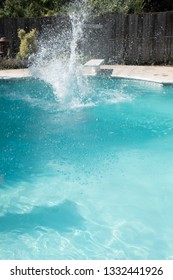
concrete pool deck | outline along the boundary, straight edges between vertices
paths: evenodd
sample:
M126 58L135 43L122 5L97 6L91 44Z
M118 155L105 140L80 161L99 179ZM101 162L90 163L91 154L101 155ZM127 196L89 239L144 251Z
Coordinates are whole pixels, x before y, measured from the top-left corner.
M12 69L8 70L0 70L0 78L2 79L17 78L21 78L30 77L32 76L29 70L30 69Z
M100 67L101 71L109 72L110 76L114 77L121 78L135 79L148 81L155 82L166 85L173 84L173 67L171 66L148 66L116 65L101 65ZM32 75L29 70L30 69L14 69L10 70L0 70L0 79L17 78L32 77ZM89 67L86 68L88 69L84 69L84 73L87 75L91 76L92 74L90 71Z
M127 78L144 80L148 81L155 82L163 84L173 84L173 67L169 66L138 66L122 65L118 65L118 68L115 64L113 67L112 75L110 76L115 77ZM102 69L104 69L104 66L101 66ZM107 68L110 66L106 66Z

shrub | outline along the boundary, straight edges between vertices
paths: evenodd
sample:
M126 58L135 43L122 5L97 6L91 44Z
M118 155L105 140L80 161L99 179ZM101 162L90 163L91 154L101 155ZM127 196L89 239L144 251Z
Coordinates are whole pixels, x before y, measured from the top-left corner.
M27 68L28 64L27 61L23 60L21 60L13 58L3 58L0 62L0 69L16 69Z
M36 52L37 51L36 34L37 33L36 29L32 29L30 32L26 33L26 31L22 29L21 29L19 30L18 31L18 36L21 42L20 43L19 51L17 55L17 58L26 59L28 59L30 55Z

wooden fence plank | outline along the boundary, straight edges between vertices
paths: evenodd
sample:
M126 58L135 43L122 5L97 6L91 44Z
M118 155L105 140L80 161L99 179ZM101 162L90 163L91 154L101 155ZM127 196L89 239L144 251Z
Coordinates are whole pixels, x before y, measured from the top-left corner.
M109 15L100 17L90 18L86 24L84 30L84 35L79 43L79 46L84 53L84 55L91 56L95 58L104 58L111 62L120 63L149 63L156 62L160 63L166 61L168 62L173 61L173 12L164 12L160 13L146 13L139 15L135 14L125 15L121 14ZM28 31L35 27L41 35L46 29L53 30L55 35L62 33L62 29L71 30L71 25L68 17L45 17L43 18L19 18L15 19L9 18L0 18L0 36L5 36L10 42L10 47L14 55L17 53L19 46L19 40L17 34L17 29L22 28ZM68 35L70 36L69 30Z

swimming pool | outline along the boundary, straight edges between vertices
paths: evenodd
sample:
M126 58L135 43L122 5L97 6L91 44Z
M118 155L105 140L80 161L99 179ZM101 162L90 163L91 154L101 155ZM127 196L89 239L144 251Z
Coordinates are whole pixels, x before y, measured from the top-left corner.
M173 86L164 87L151 83L118 79L98 78L89 78L81 93L74 85L71 87L72 93L62 102L58 100L51 87L42 81L33 79L13 80L0 80L0 87L0 198L0 259L173 259L173 222L172 218L173 206L172 202L173 194L173 112L172 108L173 94Z

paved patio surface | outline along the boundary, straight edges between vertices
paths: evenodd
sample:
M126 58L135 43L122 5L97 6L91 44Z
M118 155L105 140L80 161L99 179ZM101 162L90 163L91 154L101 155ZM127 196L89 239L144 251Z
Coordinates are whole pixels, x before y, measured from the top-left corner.
M30 71L27 69L12 69L8 70L0 70L0 78L17 78L30 77L31 75Z
M137 79L145 80L149 81L156 82L164 84L169 84L173 83L173 67L167 66L139 66L115 65L111 66L107 65L103 66L101 66L102 69L106 68L106 69L110 67L112 70L113 68L112 75L114 77L130 78Z
M101 65L100 69L103 71L109 71L111 72L109 74L113 77L137 79L155 82L163 84L173 84L173 67L171 66L140 66L118 65ZM13 70L15 69L11 70L0 70L0 78L15 78L26 77L30 77L32 76L29 70L27 69L21 69ZM86 75L91 75L91 73L89 67L87 67L84 71Z

